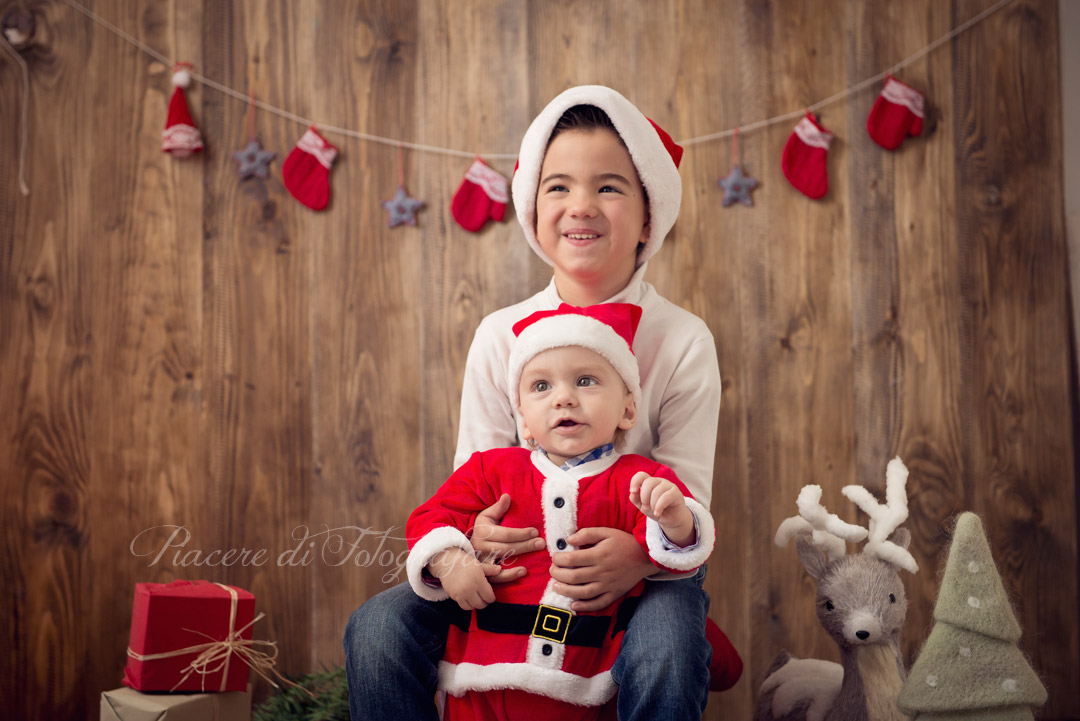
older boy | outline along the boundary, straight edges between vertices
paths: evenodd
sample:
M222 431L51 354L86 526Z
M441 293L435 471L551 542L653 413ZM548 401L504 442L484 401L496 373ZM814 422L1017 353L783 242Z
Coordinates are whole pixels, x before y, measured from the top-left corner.
M681 205L680 148L618 92L599 86L583 86L561 93L538 116L525 134L513 183L514 204L528 243L555 271L550 286L528 300L487 316L478 329L466 363L456 464L462 464L474 451L518 445L522 437L505 375L513 337L512 323L538 310L553 310L563 301L576 305L629 301L644 309L635 344L643 388L637 425L627 433L626 449L670 466L705 508L710 504L720 397L720 378L712 335L700 319L663 298L643 278L649 258L659 249ZM691 577L647 583L611 675L620 686L617 709L622 720L699 717L706 703L710 652L704 633L708 599L701 587L704 568ZM374 597L353 613L345 638L354 719L401 713L411 718L437 718L431 695L449 624L438 609L399 585ZM580 549L552 555L556 591L575 600L575 612L600 610L657 571L631 535L615 528L583 528L565 540ZM547 545L535 527L514 528L511 519L502 518L513 501L504 496L478 517L472 540L475 550L496 556L539 550ZM508 567L488 579L498 583L520 578L522 567ZM675 617L684 623L665 629L663 620Z
M474 453L428 501L415 510L406 526L411 551L407 566L411 585L420 597L439 602L450 596L465 612L452 625L439 671L439 687L449 692L446 718L586 720L612 716L613 709L600 709L617 691L610 672L633 606L623 601L639 597L644 581L600 612L571 613L572 599L559 593L548 573L551 555L573 547L565 540L583 525L617 528L631 535L656 566L678 573L700 567L712 551L714 532L710 512L691 498L669 468L641 456L620 454L614 447L617 432L633 428L641 395L638 366L631 350L641 308L628 304L608 304L583 308L562 305L557 311L538 311L513 327L518 334L509 362L508 384L522 421L522 437L537 450L504 448ZM529 572L514 582L492 586L487 577L501 572L498 566L480 563L466 533L472 529L477 517L505 491L515 499L506 519L544 526L548 553L531 553L512 559ZM662 624L669 629L682 621L670 617Z

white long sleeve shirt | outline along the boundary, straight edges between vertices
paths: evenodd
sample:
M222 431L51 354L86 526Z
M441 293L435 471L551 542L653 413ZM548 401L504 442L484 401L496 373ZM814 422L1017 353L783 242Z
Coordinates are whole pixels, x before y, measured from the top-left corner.
M659 295L651 284L642 281L647 264L639 267L624 290L606 301L638 304L643 310L633 346L641 374L642 402L638 409L637 423L627 434L621 452L643 455L672 468L706 509L710 506L721 393L721 381L713 335L701 319ZM520 445L520 417L511 405L508 384L508 361L514 338L512 325L535 311L556 309L561 302L553 280L543 291L520 303L495 311L483 319L475 334L466 362L455 467L459 467L476 451Z

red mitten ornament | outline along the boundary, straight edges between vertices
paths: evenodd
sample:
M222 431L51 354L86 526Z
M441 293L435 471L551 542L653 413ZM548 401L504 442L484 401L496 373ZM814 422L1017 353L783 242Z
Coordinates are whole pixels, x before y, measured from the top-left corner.
M788 139L782 154L782 169L785 176L795 188L811 199L819 199L827 193L828 187L827 164L827 154L833 135L819 124L812 114L808 112L799 122Z
M504 177L481 160L477 158L466 174L461 184L452 199L451 210L454 219L466 230L477 232L490 220L503 221L508 200L508 183Z
M177 157L185 157L202 151L204 147L199 130L195 127L189 112L184 91L190 84L190 63L177 63L173 69L172 82L175 89L170 101L166 126L163 132L162 143L162 151Z
M886 83L870 112L867 122L867 128L870 136L877 144L886 149L895 150L907 136L919 136L922 131L924 112L924 98L923 94L889 75Z
M293 196L304 205L314 210L322 210L328 205L331 193L329 178L329 172L338 152L336 147L332 145L311 126L301 138L282 165L282 174L284 185Z

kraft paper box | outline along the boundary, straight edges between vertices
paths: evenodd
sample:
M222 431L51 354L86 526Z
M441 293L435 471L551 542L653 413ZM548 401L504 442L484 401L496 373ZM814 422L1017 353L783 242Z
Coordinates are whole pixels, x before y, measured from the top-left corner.
M245 691L205 694L201 693L195 694L144 693L125 687L101 693L100 721L251 721L251 686Z
M140 691L184 691L205 692L244 691L248 686L249 668L243 657L219 642L228 640L251 639L254 614L254 596L243 589L210 582L177 580L168 584L138 583L135 588L124 685ZM216 654L203 668L193 671L189 665L204 652Z

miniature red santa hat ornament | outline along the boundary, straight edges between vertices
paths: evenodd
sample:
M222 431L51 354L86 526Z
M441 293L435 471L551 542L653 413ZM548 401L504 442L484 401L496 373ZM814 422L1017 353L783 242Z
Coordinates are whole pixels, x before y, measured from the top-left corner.
M516 336L509 359L508 379L512 405L516 408L520 404L519 383L525 365L535 356L549 349L571 346L585 347L605 358L622 378L637 404L641 405L641 393L638 363L632 351L634 337L643 310L638 306L626 303L611 303L580 307L562 303L557 310L536 312L513 325L513 330Z
M658 251L676 219L681 205L682 186L678 168L683 151L662 128L646 117L625 97L608 87L594 85L570 88L553 99L538 115L524 134L512 183L512 192L518 219L533 250L549 265L554 264L540 247L535 234L536 199L542 165L552 132L562 115L570 108L579 105L594 105L608 115L629 153L648 196L650 231L648 239L638 254L637 263L639 267Z
M828 192L827 155L833 134L820 125L812 113L808 113L801 119L788 139L782 154L782 169L785 176L796 189L811 199L820 199Z
M472 232L478 232L489 220L502 221L504 217L508 198L508 183L504 177L477 157L467 172L461 184L453 196L451 207L452 216L461 227Z
M331 195L329 173L338 153L338 149L332 145L311 126L300 139L282 165L282 176L285 187L297 200L307 207L317 211L322 210L328 205Z
M195 126L190 114L184 91L190 85L191 77L190 70L191 64L186 62L176 63L173 68L172 83L175 89L170 101L166 125L163 132L162 151L177 157L185 157L202 151L204 147L200 132Z
M924 113L924 95L890 75L870 112L867 122L868 133L877 144L886 149L891 150L898 148L905 138L919 136L922 132Z

